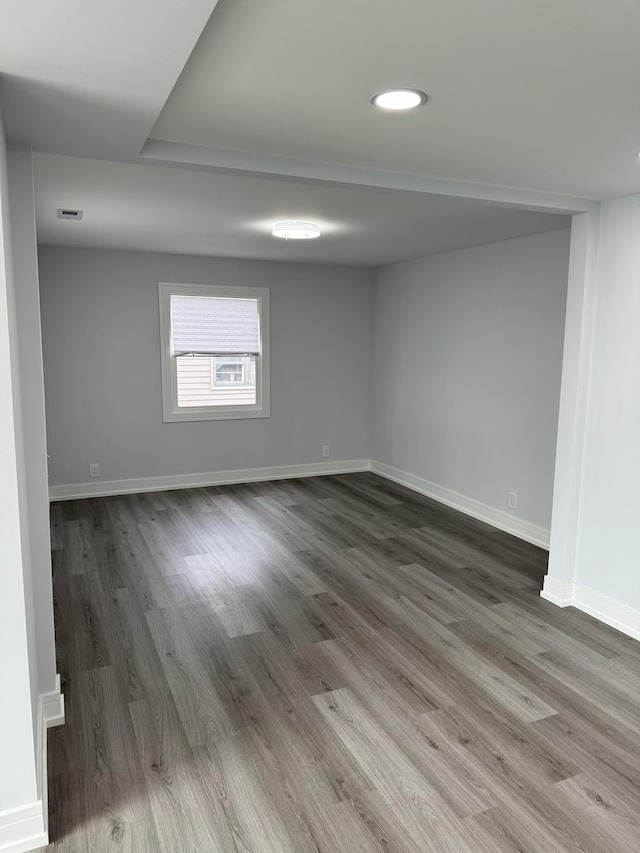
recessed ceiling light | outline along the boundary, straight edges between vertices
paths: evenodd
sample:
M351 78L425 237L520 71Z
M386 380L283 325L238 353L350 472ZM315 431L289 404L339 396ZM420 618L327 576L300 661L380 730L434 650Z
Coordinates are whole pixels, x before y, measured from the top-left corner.
M418 90L402 88L380 92L372 97L371 103L380 109L401 111L413 109L426 103L427 101L427 95L423 92Z
M290 221L275 224L272 229L272 236L282 239L311 239L319 237L321 234L320 228L316 224L308 222Z

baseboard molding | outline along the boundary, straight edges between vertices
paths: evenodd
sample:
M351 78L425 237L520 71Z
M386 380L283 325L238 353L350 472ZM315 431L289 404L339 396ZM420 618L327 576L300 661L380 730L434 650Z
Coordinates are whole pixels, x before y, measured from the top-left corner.
M286 479L370 471L400 484L542 548L549 549L549 531L497 509L416 476L379 462L365 459L358 459L305 464L241 469L225 471L119 480L112 480L53 486L49 490L50 500L54 501L167 490Z
M577 583L574 586L574 606L601 621L637 640L640 640L640 611L601 593Z
M36 757L37 761L37 788L42 806L42 828L48 844L48 807L47 734L48 729L58 725L64 724L65 719L64 702L64 697L61 691L60 676L56 674L54 690L40 695L38 706L38 730L40 734L40 748ZM34 848L26 847L26 851Z
M549 550L550 531L544 528L514 517L507 513L424 479L379 462L371 461L370 471L407 487L463 513L540 547Z
M357 472L369 470L369 460L343 460L337 461L305 464L242 469L203 473L93 482L56 486L52 486L49 492L51 501L63 500L178 489L307 477Z
M54 690L40 695L38 701L38 714L37 725L38 741L36 747L36 785L39 799L31 804L0 813L0 853L23 853L48 845L48 788L47 765L47 732L48 728L64 723L64 698L60 688L60 676L56 674L56 685Z
M61 690L59 673L56 677L56 686L54 690L49 693L42 694L40 698L42 706L42 715L45 728L49 728L64 724L65 720L64 697Z
M44 824L43 800L39 800L33 803L11 810L0 812L0 853L25 853L48 844L48 833Z
M635 639L640 641L640 610L635 609L604 594L578 583L566 582L561 582L546 576L543 589L540 594L543 598L561 607L572 606L590 615L600 621Z
M562 582L548 575L544 579L543 589L539 592L541 597L560 607L572 606L574 603L574 588L575 584L572 582Z

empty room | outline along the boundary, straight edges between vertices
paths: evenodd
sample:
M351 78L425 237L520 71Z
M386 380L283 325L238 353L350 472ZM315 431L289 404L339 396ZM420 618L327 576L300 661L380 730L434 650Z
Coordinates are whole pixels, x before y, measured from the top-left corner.
M5 0L0 17L0 535L0 853L86 853L637 853L640 848L640 183L640 5L623 0L485 0L253 1Z

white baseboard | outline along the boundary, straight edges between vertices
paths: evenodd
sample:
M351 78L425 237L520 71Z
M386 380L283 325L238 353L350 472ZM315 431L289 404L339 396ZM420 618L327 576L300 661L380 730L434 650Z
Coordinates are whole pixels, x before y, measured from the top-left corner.
M54 691L41 695L43 721L46 728L50 728L56 726L64 724L65 720L64 700L64 696L61 691L59 673L56 676L56 686Z
M234 470L181 475L171 475L121 480L112 480L53 486L49 490L50 500L54 501L167 490L318 476L370 471L396 482L466 514L548 550L549 546L549 531L543 528L416 476L376 461L358 459L349 460Z
M49 491L51 501L168 490L221 485L317 476L367 471L370 466L369 460L345 460L327 462L245 469L194 474L161 476L134 479L102 481L56 486L52 486Z
M0 812L0 853L23 853L48 845L48 790L47 767L47 732L48 728L64 723L64 698L60 688L60 677L56 674L56 686L54 691L40 695L38 701L38 716L37 725L38 741L36 745L36 785L39 799L33 803L8 811Z
M45 827L42 799L33 803L11 810L0 812L0 853L22 853L39 848L48 844L48 833Z
M635 639L640 641L640 610L635 609L604 594L578 583L566 582L560 582L551 577L547 576L544 583L544 587L540 594L544 598L561 607L573 606L606 624Z
M65 719L64 702L64 696L61 691L60 675L56 674L54 691L39 695L38 712L38 730L40 734L40 749L37 757L37 788L42 806L42 817L43 831L47 838L48 844L48 784L47 761L47 732L49 728L64 724ZM24 850L33 849L29 847Z
M541 597L560 607L572 606L574 603L574 588L575 584L572 582L562 582L548 575L545 576L543 588L540 593Z
M640 641L640 611L601 593L577 583L574 586L574 606L599 620Z
M513 516L507 513L424 479L379 462L372 460L370 468L372 472L398 483L461 512L482 521L542 548L549 550L550 531L544 528Z

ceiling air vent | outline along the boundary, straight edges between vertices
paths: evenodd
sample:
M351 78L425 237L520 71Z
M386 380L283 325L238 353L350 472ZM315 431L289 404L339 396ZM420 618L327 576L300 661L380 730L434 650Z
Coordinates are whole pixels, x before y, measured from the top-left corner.
M58 208L57 211L57 219L74 220L82 220L84 211L75 209L65 208Z

